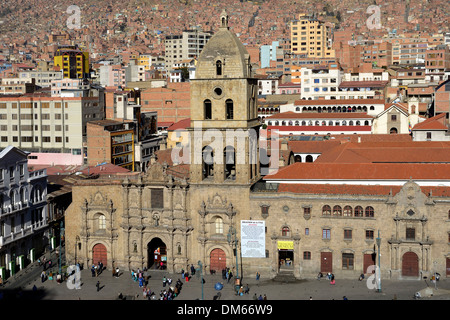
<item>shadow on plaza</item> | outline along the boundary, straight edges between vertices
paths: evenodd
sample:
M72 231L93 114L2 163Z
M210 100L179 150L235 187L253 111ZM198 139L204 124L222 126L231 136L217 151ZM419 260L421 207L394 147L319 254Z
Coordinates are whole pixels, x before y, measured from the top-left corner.
M44 299L47 295L47 291L42 288L38 289L38 288L30 290L24 290L20 288L16 288L14 289L0 289L0 303L4 301L30 300L40 300Z

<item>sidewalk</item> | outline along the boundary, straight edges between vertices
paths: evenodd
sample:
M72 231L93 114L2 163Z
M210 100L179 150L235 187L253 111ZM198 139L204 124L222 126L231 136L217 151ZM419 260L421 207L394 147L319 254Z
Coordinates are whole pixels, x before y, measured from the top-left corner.
M225 285L221 291L221 300L228 300L241 301L252 300L255 292L257 296L266 294L269 300L309 300L311 296L313 300L342 300L344 295L350 300L412 300L415 293L421 290L423 299L438 300L450 300L450 279L441 279L437 285L438 290L434 290L434 284L427 283L423 280L382 280L382 292L378 293L373 289L368 289L366 281L350 280L336 280L336 284L331 286L328 280L301 280L291 283L284 283L264 279L244 278L242 282L244 286L248 284L250 288L250 294L239 296L235 295L234 288L234 282L227 283L218 275L204 275L205 283L203 287L203 300L211 300L219 292L213 287L217 282L221 282ZM21 288L25 291L31 291L35 285L40 294L40 299L47 300L115 300L120 293L128 299L143 300L142 289L132 279L129 271L122 272L119 278L112 277L111 270L106 270L97 277L92 277L90 270L81 270L81 289L77 290L68 288L66 283L59 284L54 280L41 283L40 277ZM172 274L162 271L150 271L148 286L159 299L159 294L163 289L162 280L163 276L171 278L174 284L180 277L183 283L182 289L176 300L202 300L202 287L200 279L196 274L187 282L178 274ZM97 293L96 282L100 281L100 291ZM433 293L431 297L426 296L427 291Z

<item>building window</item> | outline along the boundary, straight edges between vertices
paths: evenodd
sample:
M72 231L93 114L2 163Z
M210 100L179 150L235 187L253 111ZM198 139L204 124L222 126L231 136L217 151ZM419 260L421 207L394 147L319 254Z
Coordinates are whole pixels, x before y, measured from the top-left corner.
M311 252L307 251L304 251L303 254L303 259L306 260L311 260Z
M406 240L410 240L414 241L415 239L415 228L406 228Z
M204 101L204 116L205 120L208 120L212 119L212 106L211 101L207 99L207 100Z
M344 208L343 215L347 217L351 217L352 215L352 207L350 206L345 206Z
M217 76L221 76L222 74L222 63L219 59L216 63L216 74Z
M305 235L309 235L309 228L305 228Z
M372 230L366 230L365 232L365 236L366 240L373 240L374 238L374 231Z
M333 215L336 216L342 216L342 208L339 206L337 205L333 207Z
M234 114L233 105L233 100L229 99L225 101L226 107L226 119L233 119L233 112Z
M342 256L342 269L347 270L353 270L354 266L354 254L352 253L343 253Z
M285 226L283 227L282 228L282 236L285 237L289 237L290 235L290 231L289 227Z
M331 230L329 229L323 229L322 232L322 239L330 240L331 238Z
M99 214L97 218L98 220L98 230L106 230L106 219L105 215L101 214Z
M432 133L431 132L427 132L426 135L427 140L431 140L432 138Z
M214 176L214 155L213 150L211 146L206 146L203 148L202 155L202 169L203 179Z
M215 230L216 234L223 234L223 219L219 217L217 217L215 221Z
M365 217L368 217L373 218L374 216L374 211L373 207L369 206L367 208L366 206L365 213Z
M327 205L325 205L324 207L323 205L322 211L322 215L325 216L330 216L331 214L331 207Z
M344 230L344 240L352 240L352 230Z
M354 215L356 217L363 217L363 212L364 212L362 207L361 206L357 206L356 208L355 206Z
M309 207L305 207L303 208L304 212L304 216L310 216L311 214L311 208Z

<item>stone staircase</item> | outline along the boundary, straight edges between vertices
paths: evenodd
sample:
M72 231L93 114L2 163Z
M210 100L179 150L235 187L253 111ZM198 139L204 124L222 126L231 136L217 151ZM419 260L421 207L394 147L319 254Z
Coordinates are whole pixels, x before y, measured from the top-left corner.
M296 280L294 273L292 269L283 269L281 267L278 273L275 278L273 278L274 281L281 282L287 282L285 283L291 282L295 282Z

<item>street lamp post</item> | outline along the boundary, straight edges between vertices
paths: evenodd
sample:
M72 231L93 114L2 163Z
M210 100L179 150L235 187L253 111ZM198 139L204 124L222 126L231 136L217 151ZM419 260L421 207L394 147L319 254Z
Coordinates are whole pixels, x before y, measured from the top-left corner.
M200 271L201 279L201 287L202 291L201 296L201 300L204 300L204 293L203 278L203 274L202 269L203 271L203 266L200 260L199 259L198 263Z
M378 249L378 277L377 281L378 285L377 292L381 292L381 272L380 251L381 240L380 236L380 232L378 229L378 236L376 239L376 241Z
M63 227L63 223L61 220L60 224L59 239L60 240L59 247L59 273L61 276L62 272L61 259L62 243L62 233Z
M227 235L227 239L229 244L231 245L233 242L235 247L236 265L236 285L240 284L239 279L239 274L238 255L238 242L236 229L234 227L230 226L229 231Z

